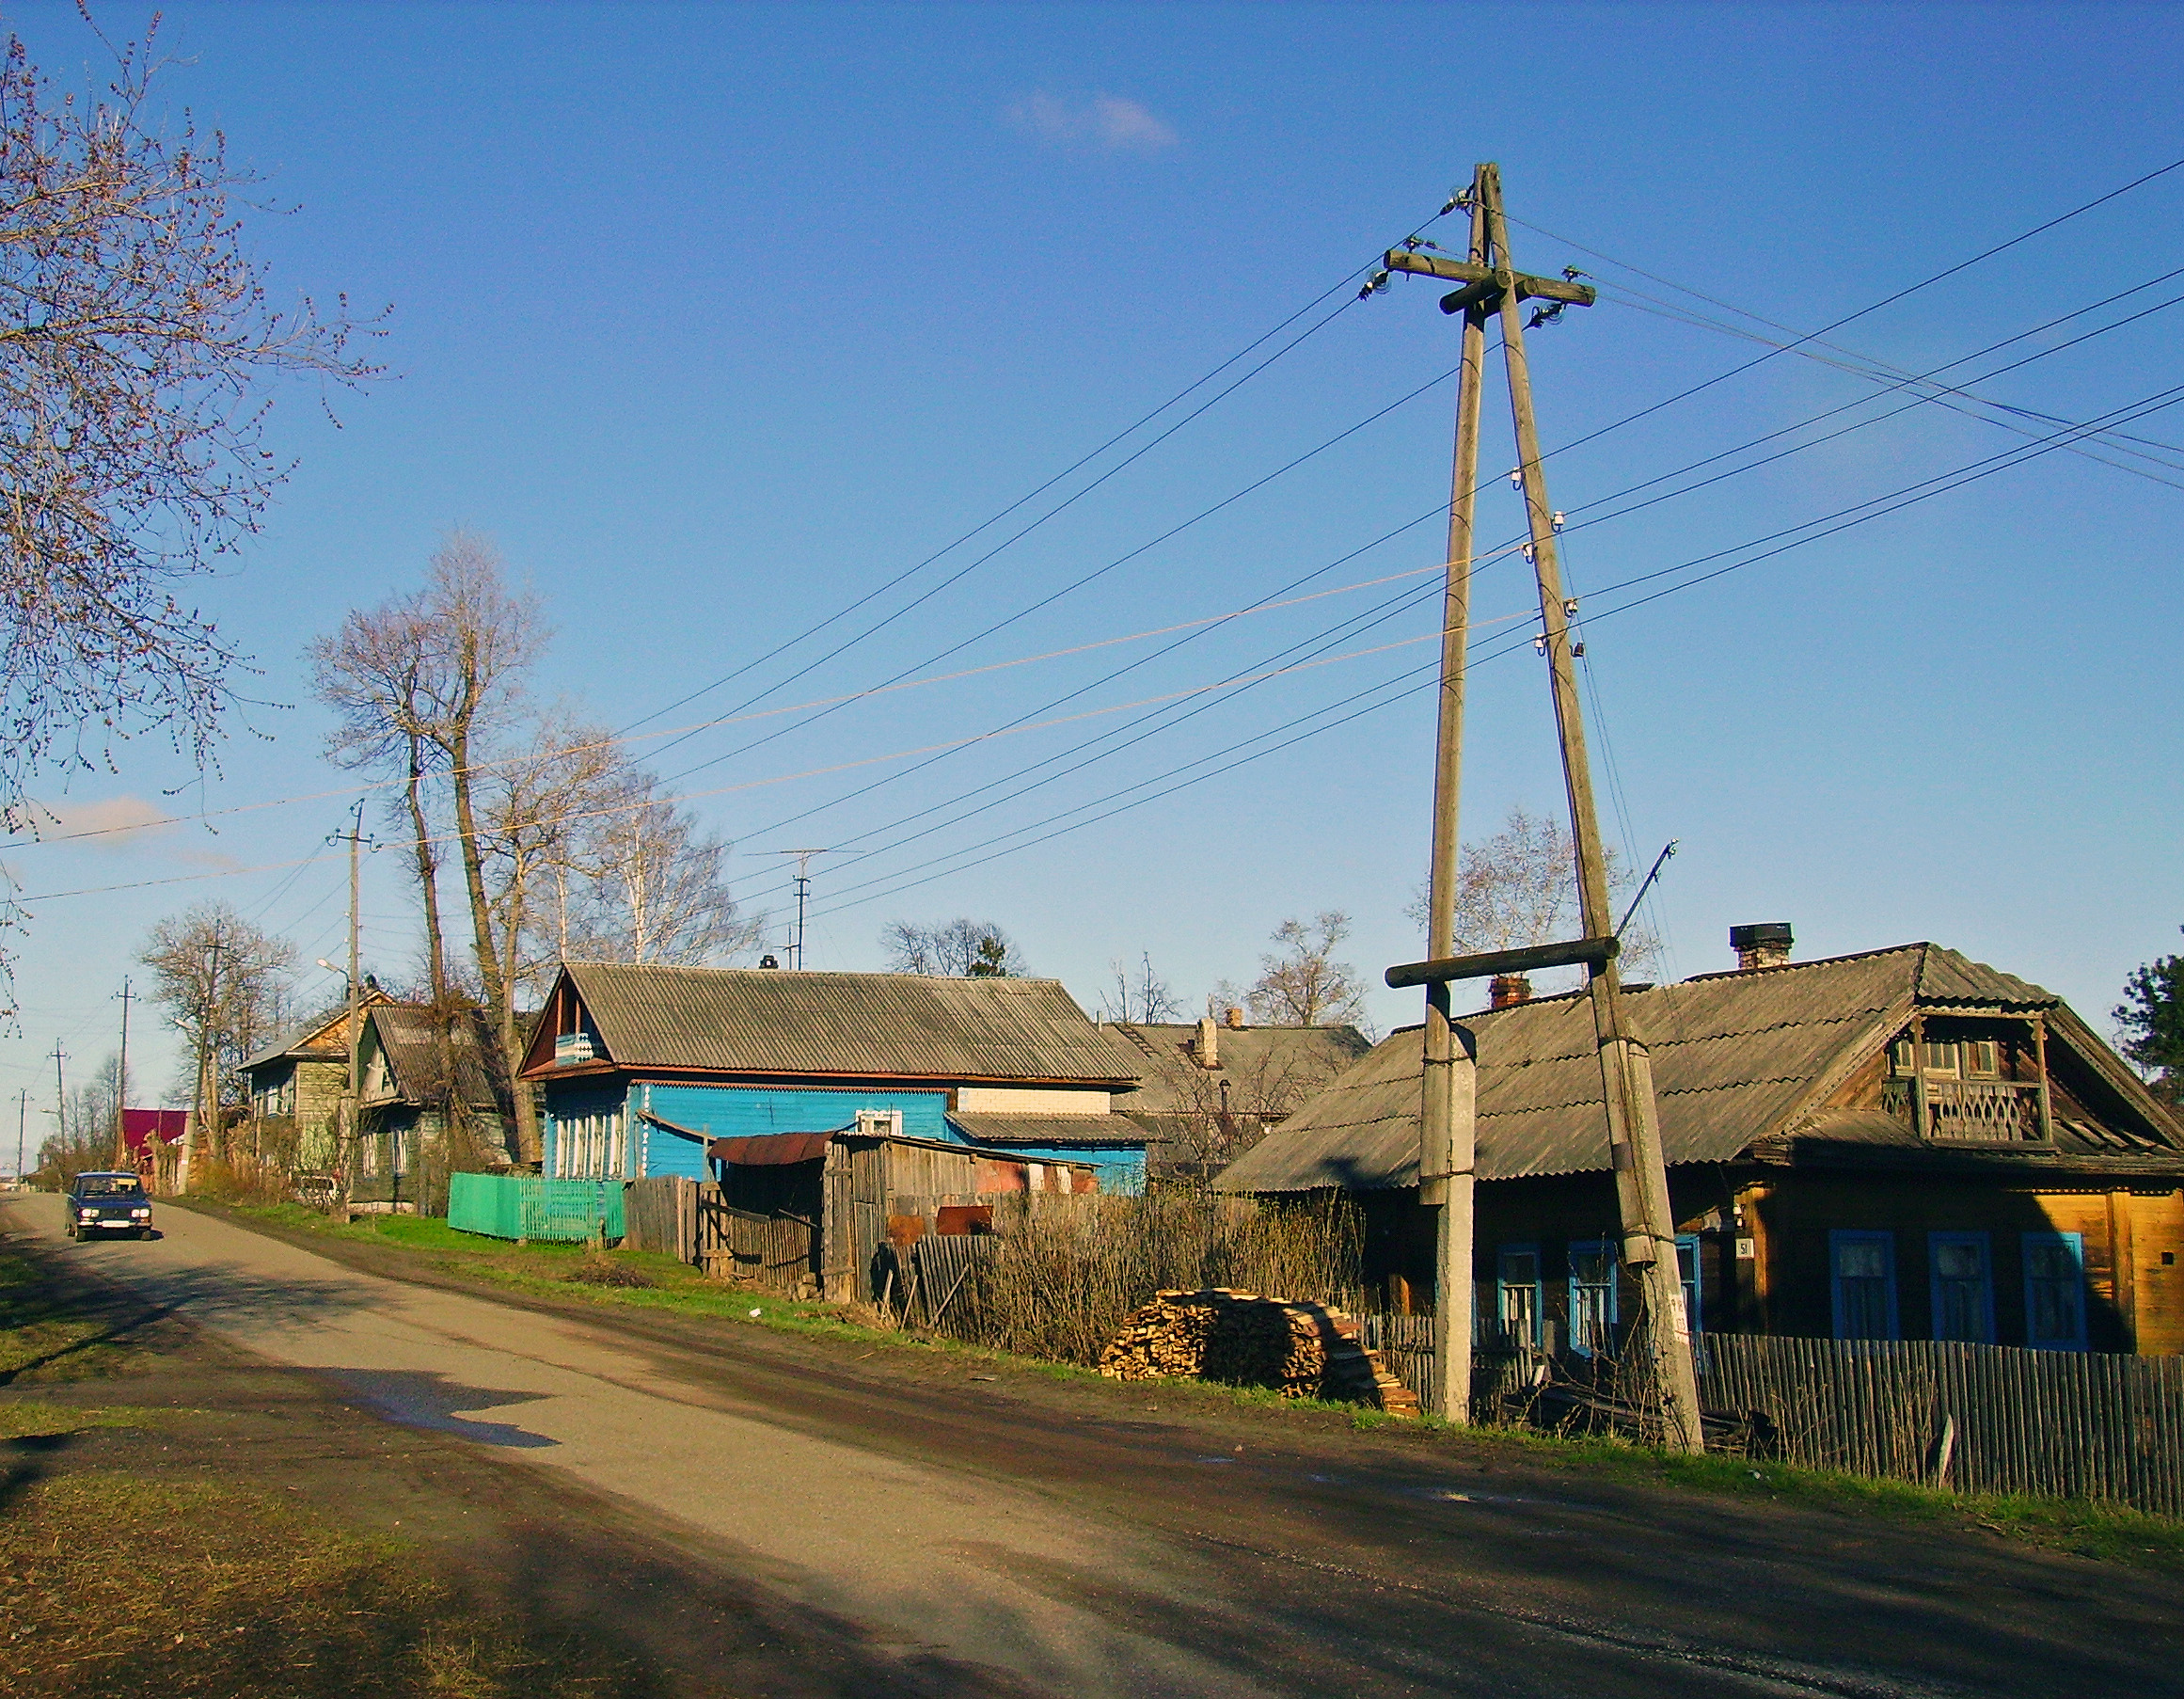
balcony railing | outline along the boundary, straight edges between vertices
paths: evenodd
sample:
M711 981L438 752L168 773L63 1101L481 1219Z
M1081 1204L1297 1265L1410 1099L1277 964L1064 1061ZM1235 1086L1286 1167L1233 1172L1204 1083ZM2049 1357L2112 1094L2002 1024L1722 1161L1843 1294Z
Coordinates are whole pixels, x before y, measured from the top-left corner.
M1964 1080L1929 1077L1924 1084L1927 1115L1923 1136L1937 1143L1986 1144L2013 1144L2040 1141L2038 1084L1998 1080Z

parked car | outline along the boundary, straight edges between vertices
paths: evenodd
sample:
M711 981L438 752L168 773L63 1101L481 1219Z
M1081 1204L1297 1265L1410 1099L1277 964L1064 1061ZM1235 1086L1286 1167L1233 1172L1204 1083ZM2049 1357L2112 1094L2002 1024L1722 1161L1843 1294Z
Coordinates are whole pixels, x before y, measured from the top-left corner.
M100 1171L80 1173L71 1183L66 1199L68 1236L80 1239L96 1234L120 1232L141 1239L150 1234L152 1212L140 1177L134 1171Z

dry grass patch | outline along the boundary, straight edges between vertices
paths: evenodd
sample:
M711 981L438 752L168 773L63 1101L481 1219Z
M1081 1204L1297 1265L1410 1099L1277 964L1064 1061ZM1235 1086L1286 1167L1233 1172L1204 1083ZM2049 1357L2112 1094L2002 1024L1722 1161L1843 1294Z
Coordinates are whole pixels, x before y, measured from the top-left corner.
M357 1693L467 1699L559 1699L654 1691L641 1668L573 1639L546 1636L474 1612L395 1543L336 1532L272 1500L215 1483L152 1483L125 1475L85 1473L35 1484L14 1500L0 1526L0 1691L26 1696L317 1698Z

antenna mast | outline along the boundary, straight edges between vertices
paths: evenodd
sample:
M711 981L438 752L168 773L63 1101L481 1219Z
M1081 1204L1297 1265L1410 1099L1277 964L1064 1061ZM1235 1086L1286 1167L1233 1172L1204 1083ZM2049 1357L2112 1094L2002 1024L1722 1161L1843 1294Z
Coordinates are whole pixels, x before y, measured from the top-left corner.
M790 967L800 971L805 965L805 935L807 906L811 883L808 868L813 857L831 852L825 848L807 848L780 851L783 855L794 856L797 861L797 871L794 880L796 897L796 916L789 946Z

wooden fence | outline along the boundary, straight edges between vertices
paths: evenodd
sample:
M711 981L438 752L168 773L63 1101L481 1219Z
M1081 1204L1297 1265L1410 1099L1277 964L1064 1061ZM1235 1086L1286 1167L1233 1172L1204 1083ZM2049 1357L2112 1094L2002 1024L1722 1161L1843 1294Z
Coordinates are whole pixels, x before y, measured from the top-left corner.
M902 1291L893 1296L910 1324L926 1327L940 1327L982 1261L992 1253L1002 1241L990 1234L930 1234L919 1239L898 1262L903 1271Z
M726 1204L718 1184L664 1175L633 1182L626 1186L626 1245L670 1255L734 1283L788 1297L807 1295L815 1273L813 1261L815 1224L786 1212L757 1213Z
M2163 1516L2184 1516L2184 1358L2045 1351L1957 1342L1844 1341L1713 1334L1695 1337L1701 1404L1709 1417L1727 1416L1753 1452L1795 1465L1948 1486L1967 1493L2014 1493L2104 1501ZM1472 1404L1475 1420L1490 1421L1522 1402L1528 1389L1560 1378L1572 1365L1538 1352L1476 1351ZM1362 1315L1364 1342L1434 1411L1431 1316ZM1596 1365L1587 1363L1583 1378L1596 1380Z
M2020 1493L2106 1501L2165 1516L2184 1516L2184 1358L2076 1353L1938 1342L1882 1342L1714 1335L1698 1340L1702 1405L1738 1416L1764 1415L1775 1454L1789 1462L1872 1476L1930 1482L1973 1492Z
M790 1298L817 1294L817 1272L814 1254L818 1230L815 1222L783 1213L762 1214L736 1208L721 1200L716 1186L699 1188L697 1226L697 1259L709 1274L747 1287Z

